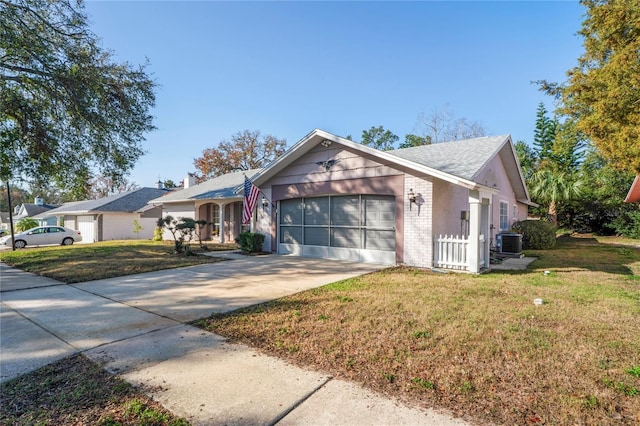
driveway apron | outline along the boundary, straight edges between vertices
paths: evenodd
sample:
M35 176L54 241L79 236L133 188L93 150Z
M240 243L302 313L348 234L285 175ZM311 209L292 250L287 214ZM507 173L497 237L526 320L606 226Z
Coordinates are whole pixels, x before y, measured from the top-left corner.
M288 256L269 255L257 257L243 257L217 263L68 285L3 268L0 284L1 325L0 344L0 381L5 381L76 352L80 352L142 389L174 413L188 419L193 425L316 424L388 424L461 425L465 423L446 414L412 408L378 396L357 386L314 371L307 371L259 353L244 345L228 343L224 338L184 323L209 315L259 303L381 269L384 266ZM21 282L7 283L9 274Z
M210 315L214 312L223 312L263 302L342 279L377 270L381 266L271 255L255 257L240 256L235 259L216 263L67 285L51 279L0 265L0 381L7 380L74 353L125 340Z

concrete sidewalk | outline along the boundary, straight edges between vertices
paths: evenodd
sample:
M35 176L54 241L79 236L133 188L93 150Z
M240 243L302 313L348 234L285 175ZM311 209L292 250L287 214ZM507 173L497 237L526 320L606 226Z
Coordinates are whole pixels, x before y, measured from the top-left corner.
M304 370L241 345L229 343L222 337L188 325L184 322L220 312L251 305L376 270L382 266L271 255L256 257L234 257L229 261L71 285L67 285L0 265L0 382L80 351L131 383L138 385L168 409L196 425L225 424L396 424L463 425L463 421L429 410L419 410L379 396L356 385L332 378L322 373Z

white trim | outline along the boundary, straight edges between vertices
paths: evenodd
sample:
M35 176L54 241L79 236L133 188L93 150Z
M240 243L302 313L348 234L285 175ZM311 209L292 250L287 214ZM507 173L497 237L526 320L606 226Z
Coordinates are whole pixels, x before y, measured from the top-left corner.
M504 200L500 200L499 203L499 226L498 228L500 232L507 231L509 230L510 217L509 216L509 202ZM507 225L506 228L503 228L502 217L502 204L506 205L506 212L505 216Z
M421 165L388 153L349 140L318 129L316 129L304 137L289 149L286 153L269 164L260 172L253 176L253 181L255 185L260 186L291 163L306 153L309 149L308 145L314 145L326 140L343 145L351 150L357 151L368 155L391 165L409 170L411 174L417 175L425 174L470 189L480 189L494 193L500 192L495 188L491 188L473 181L461 178L450 174L427 166Z

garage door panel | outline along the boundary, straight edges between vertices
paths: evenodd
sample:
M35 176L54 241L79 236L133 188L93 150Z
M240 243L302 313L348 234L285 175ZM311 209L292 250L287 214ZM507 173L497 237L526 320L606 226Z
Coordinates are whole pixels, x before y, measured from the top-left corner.
M395 264L395 196L349 195L336 195L319 197L284 200L280 201L279 252L283 254L292 254L320 258L328 258L389 264Z
M302 228L293 226L281 226L280 231L280 242L286 244L303 244L302 235Z
M325 246L329 245L329 227L304 227L304 245Z
M395 251L395 231L385 230L365 230L365 243L364 247L365 249L389 251Z
M360 230L357 228L331 228L331 247L354 248L360 248Z

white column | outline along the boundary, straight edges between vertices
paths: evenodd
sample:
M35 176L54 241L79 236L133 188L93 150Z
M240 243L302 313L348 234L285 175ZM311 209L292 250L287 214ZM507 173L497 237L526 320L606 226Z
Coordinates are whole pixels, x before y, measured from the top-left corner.
M220 209L220 227L219 231L220 243L224 243L225 241L225 208L226 204L222 203L220 205L219 203Z
M482 198L482 209L480 231L485 237L484 245L479 249L484 250L484 262L483 266L486 268L490 268L490 225L489 221L491 205L491 197L489 194L488 198Z
M472 273L479 273L479 240L481 216L481 201L479 192L471 189L469 192L470 213L469 228L469 246L468 267L468 271Z

